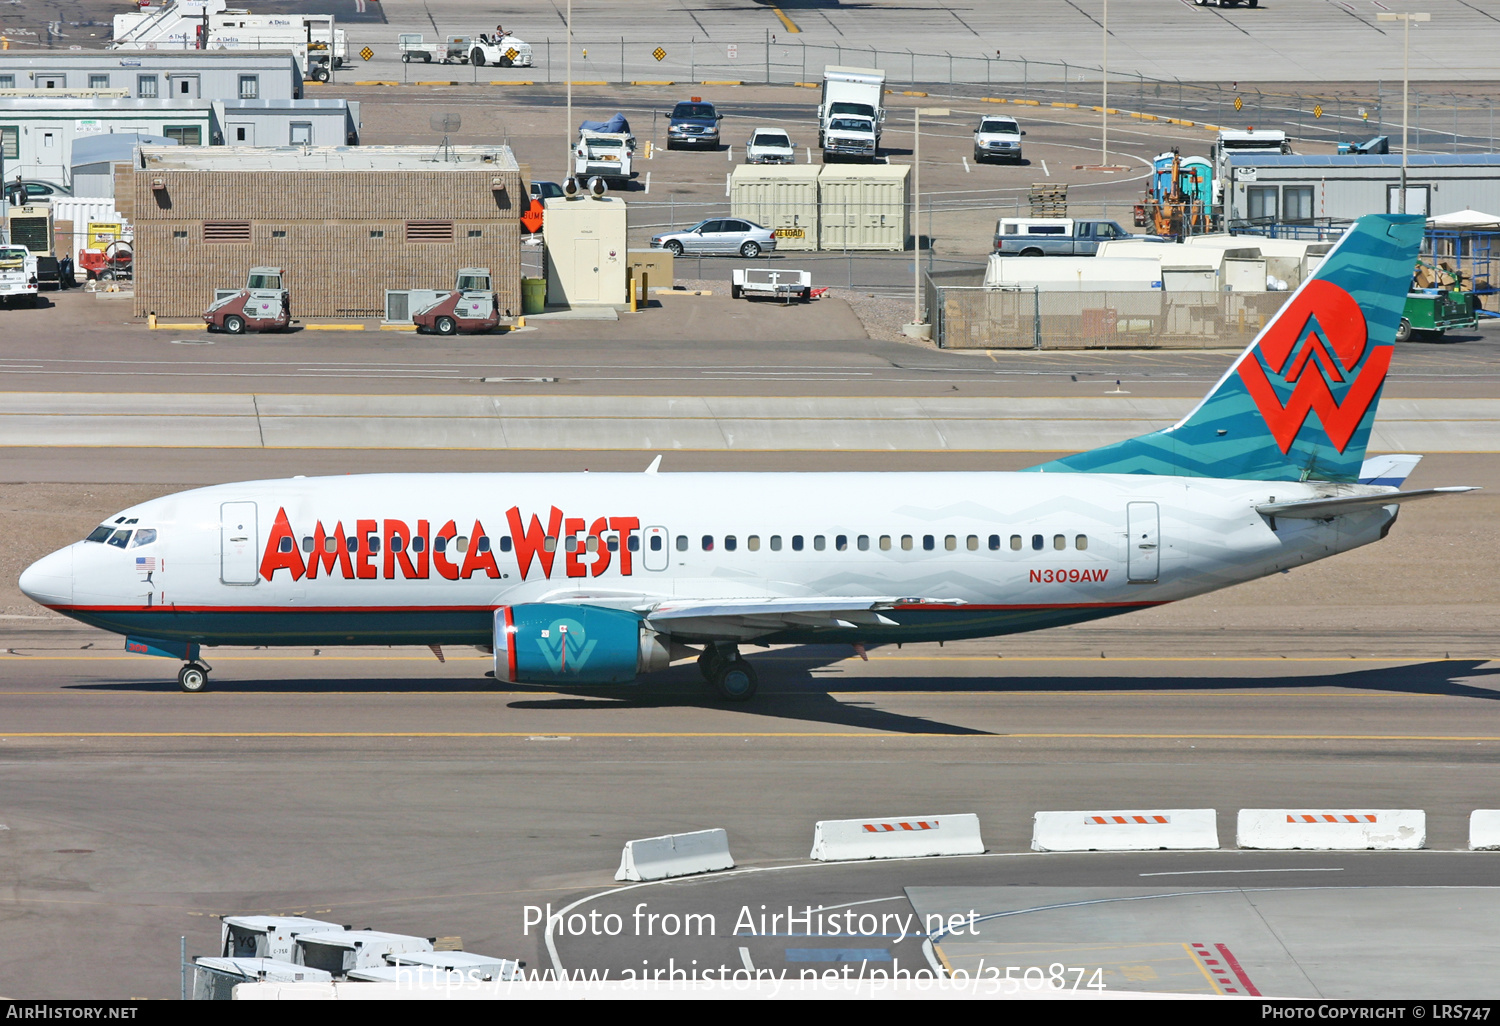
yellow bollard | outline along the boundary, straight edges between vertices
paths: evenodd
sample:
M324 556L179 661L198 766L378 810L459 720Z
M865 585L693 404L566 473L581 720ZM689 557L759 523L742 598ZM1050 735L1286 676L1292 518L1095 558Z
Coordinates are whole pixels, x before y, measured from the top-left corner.
M157 317L155 313L150 313L147 318L148 322L148 329L153 330L157 328Z
M637 305L636 282L634 278L634 269L631 268L627 270L627 284L629 309L632 313L637 312Z
M524 314L517 319L516 328L525 328L525 319Z

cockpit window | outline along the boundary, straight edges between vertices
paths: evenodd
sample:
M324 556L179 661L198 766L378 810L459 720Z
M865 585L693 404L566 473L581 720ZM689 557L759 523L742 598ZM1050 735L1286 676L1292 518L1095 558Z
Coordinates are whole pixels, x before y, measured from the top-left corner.
M129 544L130 549L151 544L156 540L157 534L156 529L138 529Z
M117 530L108 540L108 544L122 548L126 547L133 533L132 530L127 529L123 530Z
M114 531L113 525L101 525L92 531L85 540L89 542L101 543L106 541Z

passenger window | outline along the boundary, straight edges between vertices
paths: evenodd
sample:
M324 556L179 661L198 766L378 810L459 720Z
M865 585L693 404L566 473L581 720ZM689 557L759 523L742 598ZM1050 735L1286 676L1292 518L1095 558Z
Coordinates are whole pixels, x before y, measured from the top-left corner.
M1059 534L1054 536L1053 543L1054 550L1066 550L1066 535Z
M838 551L846 551L848 546L847 536L839 535L835 539L835 549Z
M991 551L997 551L1001 549L1001 536L993 534L989 536L988 542L988 546Z
M570 535L565 538L565 550L570 553L578 551L578 541L577 537L573 535Z
M467 552L469 540L466 536L458 536L454 541L454 548L459 553L463 553ZM555 539L550 538L546 541L551 542L555 545Z
M158 532L154 529L139 529L129 544L131 548L141 547L153 543L156 539ZM283 539L285 546L281 551L288 552L292 551L294 539L287 537Z
M440 535L433 539L433 549L434 553L445 553L448 545L448 538L444 536ZM327 551L333 551L331 548Z
M821 535L816 535L813 540L813 548L817 551L823 551L826 546L826 542L825 537Z
M1012 551L1019 551L1022 549L1023 541L1022 536L1018 535L1012 535L1010 538L1010 547Z
M338 544L338 538L335 536L325 536L323 548L325 553L332 554L337 552ZM442 544L445 539L439 538L438 551L443 551Z
M770 536L769 546L772 551L780 551L782 548L782 541L781 536L777 535Z
M936 546L935 537L931 535L924 535L922 541L922 546L924 551L933 551Z
M658 552L662 550L663 544L663 540L660 536L654 535L649 539L650 550L654 552Z
M627 547L630 552L638 552L640 549L640 537L634 534L630 534L627 538Z
M619 548L619 540L617 535L610 535L606 540L606 545L609 552L617 552ZM660 551L661 546L659 538L656 538L656 548L652 551ZM502 546L507 548L508 552L508 546Z
M543 548L547 552L555 552L557 548L557 538L553 536L545 536ZM460 546L459 551L464 551L462 545L463 539L459 538Z
M85 540L89 542L101 543L107 540L113 532L113 527L108 525L103 525L94 529Z
M1088 549L1088 536L1081 534L1076 536L1075 541L1075 548L1081 551Z
M860 535L857 539L857 549L860 551L867 551L870 546L870 538L866 535Z
M476 540L476 546L478 551L483 553L490 551L490 539L486 536L479 536Z
M292 551L294 547L294 543L292 538L288 536L284 536L279 540L278 547L278 551L282 553L288 553ZM136 543L132 543L133 548Z
M390 547L393 552L402 552L405 548L405 541L401 535L397 534L392 534L390 542Z
M1044 536L1040 534L1034 534L1032 538L1031 546L1033 550L1038 551L1042 550L1044 546Z
M680 552L686 552L689 547L689 540L687 536L683 535L676 537L676 549Z
M420 553L424 551L426 547L425 540L422 536L416 536L411 539L409 549L415 553ZM509 551L510 545L510 540L508 536L501 539L501 548L505 551Z
M945 549L948 551L955 551L957 547L957 537L949 535L945 537Z
M301 548L304 553L312 553L314 550L314 538L311 536L304 536L301 540Z
M591 553L598 552L599 540L597 536L590 535L586 540L586 550Z
M752 535L747 537L747 549L750 551L758 551L760 547L760 536Z
M737 546L737 541L736 536L729 535L724 537L724 547L726 551L735 551Z
M913 547L913 536L907 535L903 535L901 538L901 547L903 551L911 551Z
M879 547L881 551L889 551L892 546L892 541L891 536L882 535L879 539Z
M345 539L346 551L352 554L358 552L358 539L354 536L350 536Z
M713 550L714 546L713 536L709 535L703 535L701 541L701 546L703 551L707 552Z
M804 546L803 536L796 535L791 538L791 546L794 551L802 551Z
M110 545L121 548L125 548L133 532L130 530L120 530L115 532L108 541Z
M971 535L967 539L967 547L969 551L977 551L979 547L979 537Z
M368 535L369 549L372 554L378 554L381 550L381 539L376 535Z
M511 552L513 545L511 537L507 535L501 537L499 545L501 551L507 553ZM421 552L421 538L414 538L412 545L413 551Z

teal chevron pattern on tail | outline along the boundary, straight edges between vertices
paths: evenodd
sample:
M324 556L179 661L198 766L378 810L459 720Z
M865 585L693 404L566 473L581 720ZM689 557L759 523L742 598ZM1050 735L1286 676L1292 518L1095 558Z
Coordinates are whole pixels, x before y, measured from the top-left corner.
M1269 480L1356 481L1363 460L1425 228L1424 218L1413 215L1369 215L1358 220L1313 275L1294 294L1189 416L1170 428L1029 468L1041 472L1119 473Z

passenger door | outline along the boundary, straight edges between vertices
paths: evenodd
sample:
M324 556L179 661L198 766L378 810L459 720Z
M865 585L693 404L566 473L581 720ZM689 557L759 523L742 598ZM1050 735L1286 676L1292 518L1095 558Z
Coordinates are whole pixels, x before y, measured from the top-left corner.
M230 585L255 585L259 581L258 564L259 548L258 544L257 507L256 502L230 502L221 504L221 582Z
M1155 583L1159 576L1159 506L1153 502L1132 502L1127 504L1127 579L1129 583Z
M645 569L651 571L663 571L667 569L670 561L670 553L669 549L670 535L666 528L659 526L647 526L642 533L643 545L641 562Z

